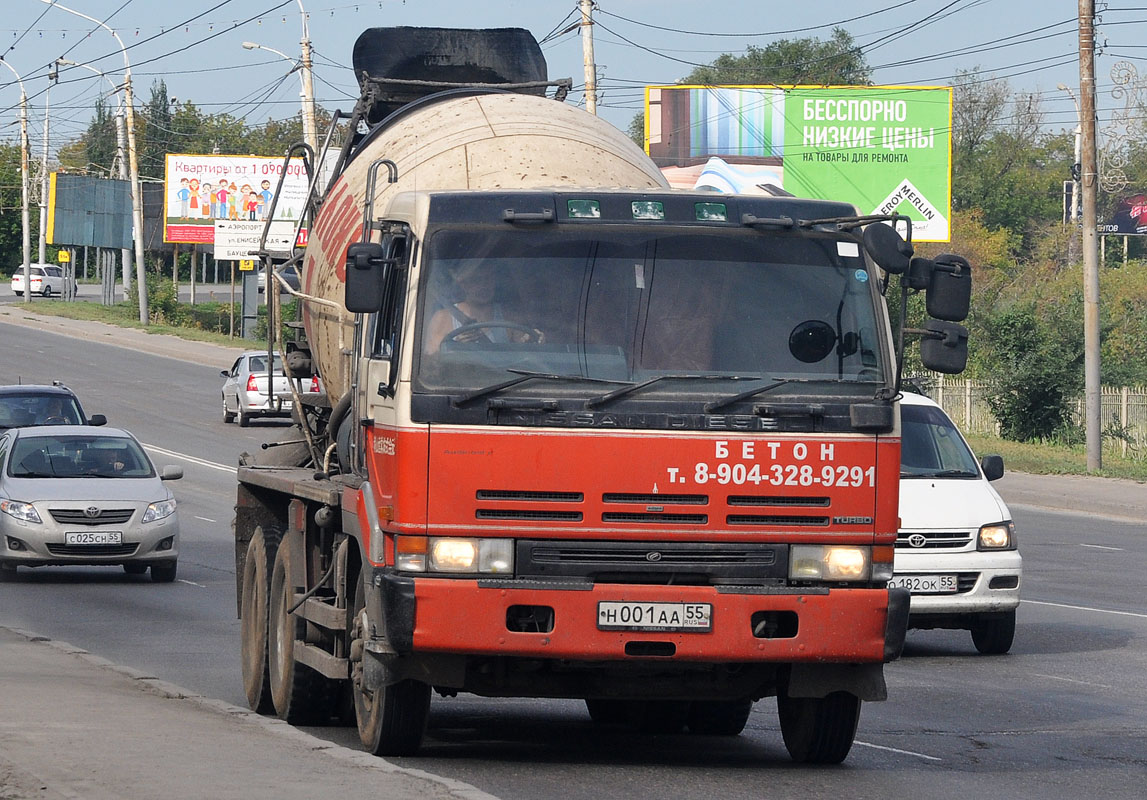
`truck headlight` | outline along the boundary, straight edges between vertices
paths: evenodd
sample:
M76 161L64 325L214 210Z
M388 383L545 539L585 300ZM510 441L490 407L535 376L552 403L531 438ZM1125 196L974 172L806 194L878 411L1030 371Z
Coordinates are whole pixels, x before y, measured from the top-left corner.
M173 514L176 508L176 502L174 498L149 504L141 519L141 523L147 523L163 519Z
M433 537L399 536L396 540L396 566L400 571L415 572L504 574L513 573L513 560L514 540L501 538Z
M32 504L9 500L4 500L0 502L0 511L14 518L25 522L38 523L43 523L35 508Z
M1015 549L1016 543L1014 522L1009 521L982 526L979 531L977 542L977 549L981 551L990 550L1004 550Z
M790 548L789 578L793 581L867 581L871 573L871 549L865 546L813 545L795 545Z

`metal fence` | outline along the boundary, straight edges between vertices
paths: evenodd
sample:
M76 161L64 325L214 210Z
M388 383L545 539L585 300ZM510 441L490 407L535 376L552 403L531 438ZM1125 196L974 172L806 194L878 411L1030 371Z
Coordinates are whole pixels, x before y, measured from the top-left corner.
M1120 451L1121 455L1147 455L1147 386L1129 387L1101 387L1101 412L1104 448ZM914 379L923 391L941 406L963 431L974 434L999 435L999 425L990 408L987 399L991 391L988 382L937 376ZM1080 397L1073 406L1073 420L1079 427L1082 435L1084 415L1084 400Z

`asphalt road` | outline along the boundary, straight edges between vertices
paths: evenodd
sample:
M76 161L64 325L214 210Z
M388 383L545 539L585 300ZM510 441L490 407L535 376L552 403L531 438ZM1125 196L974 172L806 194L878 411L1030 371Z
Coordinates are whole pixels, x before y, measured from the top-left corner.
M645 736L591 725L581 702L435 697L427 743L422 756L397 762L468 783L505 798L716 797L969 798L1139 798L1147 768L1147 603L1143 602L1147 555L1147 521L1046 510L1027 504L1013 508L1026 565L1016 644L1008 657L979 657L967 632L911 632L905 657L887 668L890 700L864 707L855 748L843 766L826 769L795 768L785 754L772 700L758 702L744 735L733 739L687 736ZM129 428L148 446L157 464L181 463L186 477L172 486L180 502L182 533L179 581L163 586L112 569L84 568L25 570L0 592L0 624L36 631L215 698L244 706L239 674L231 523L236 456L286 432L284 422L255 422L248 430L221 422L218 371L231 363L223 352L216 363L191 364L97 341L72 339L0 323L0 375L32 383L61 379L80 394L89 413L106 413L110 424ZM332 728L310 730L335 742L358 746L352 730ZM1087 510L1089 498L1082 494L1065 505Z

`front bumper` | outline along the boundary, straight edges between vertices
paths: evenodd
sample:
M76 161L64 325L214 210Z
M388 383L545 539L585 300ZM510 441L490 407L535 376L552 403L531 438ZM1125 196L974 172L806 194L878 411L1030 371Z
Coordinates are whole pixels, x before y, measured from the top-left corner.
M945 594L915 594L911 596L910 615L917 621L921 618L938 615L959 615L1013 611L1019 604L1022 579L1022 558L1017 550L992 552L918 553L896 553L895 575L934 575L957 574L962 591Z
M112 529L122 532L122 545L65 545L65 525L6 524L0 525L0 561L15 566L79 565L113 565L127 563L142 563L171 562L177 560L179 543L179 526L177 518L173 516L146 525L98 526L83 529L91 532ZM74 526L67 530L77 530Z
M904 641L906 594L878 589L775 589L751 587L661 586L428 578L411 578L380 570L374 575L386 605L387 639L401 652L562 659L577 661L619 661L653 657L687 662L882 663L896 658ZM709 603L712 607L711 629L705 632L679 632L599 630L596 622L599 601L654 603ZM540 607L552 610L552 624L542 632L521 632L511 627L515 607ZM763 617L787 620L769 634L753 635Z

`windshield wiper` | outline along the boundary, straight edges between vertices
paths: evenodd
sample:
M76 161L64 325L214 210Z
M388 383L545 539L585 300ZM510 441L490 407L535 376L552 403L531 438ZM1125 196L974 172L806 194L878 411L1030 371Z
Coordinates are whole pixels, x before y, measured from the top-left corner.
M628 384L606 394L589 399L584 403L587 408L599 407L627 394L638 391L648 386L663 380L729 380L733 381L752 380L763 380L762 376L746 376L719 374L663 374L652 377L640 382Z
M789 383L808 382L808 379L776 379L773 383L747 390L727 398L706 403L703 408L706 413L710 413L716 410L769 391Z
M612 383L621 383L621 381L570 374L543 373L517 369L508 369L507 371L518 376L512 379L488 386L480 388L452 398L450 403L456 408L472 401L503 390L532 379L562 381Z

